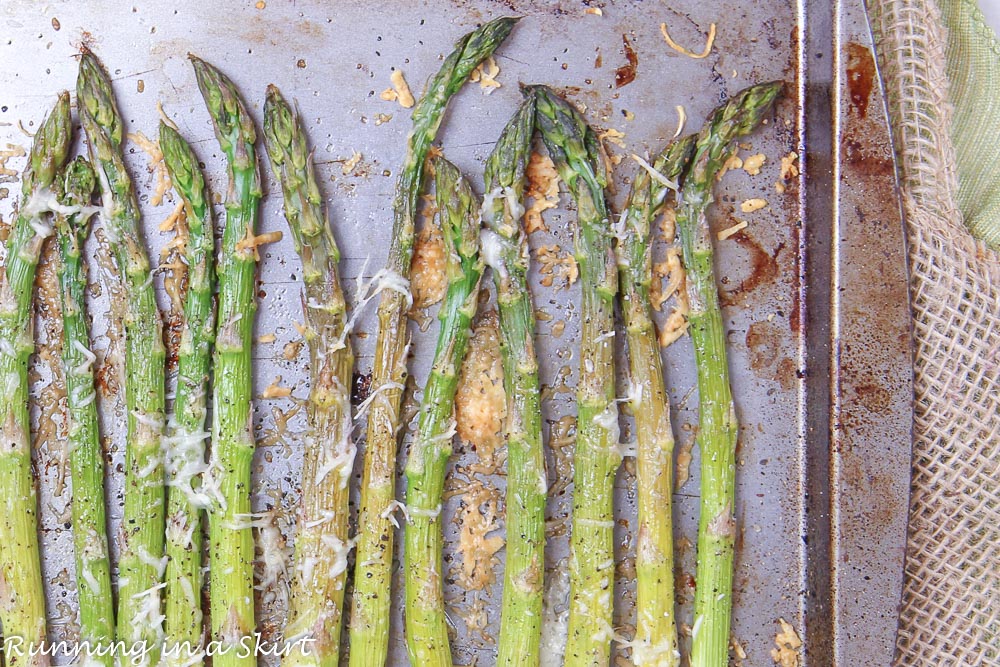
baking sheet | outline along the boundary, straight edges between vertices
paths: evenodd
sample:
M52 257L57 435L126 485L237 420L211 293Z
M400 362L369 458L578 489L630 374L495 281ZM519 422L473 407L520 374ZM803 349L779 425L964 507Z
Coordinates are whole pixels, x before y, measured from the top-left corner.
M712 0L705 2L448 1L400 2L380 7L316 0L241 2L48 2L6 0L0 8L5 37L0 43L0 141L29 147L31 133L60 90L74 88L78 46L87 43L110 71L128 131L155 138L159 101L204 162L214 192L224 192L224 166L186 56L191 51L232 76L259 121L265 86L273 82L296 101L306 122L343 257L342 269L349 291L383 264L388 245L391 196L409 125L408 111L378 97L399 67L417 93L459 36L488 18L514 13L525 17L497 55L502 87L489 94L469 84L452 102L437 142L481 190L482 164L519 99L516 82L541 82L560 87L597 128L624 132L624 147L608 146L624 159L616 171L615 207L620 206L635 168L627 154L655 151L675 132L682 104L692 132L720 100L751 83L780 78L790 83L771 123L748 140L743 157L761 151L768 159L757 177L735 169L719 185L711 223L716 231L747 219L749 227L716 246L735 397L741 425L738 459L738 542L733 637L746 655L742 665L769 665L779 617L789 621L805 643L802 665L888 664L892 651L905 536L911 392L904 250L889 144L864 15L859 2ZM38 329L41 351L35 363L43 545L53 638L74 637L76 620L67 478L56 382L51 382L59 318L42 311ZM299 339L299 263L288 237L262 251L257 337L274 333L275 341L254 346L257 395L278 375L303 399L309 386L305 352L286 360L285 345ZM291 546L304 421L294 399L257 400L254 510L266 512ZM552 316L538 326L547 436L573 415L579 290L542 287L534 274L536 307ZM495 586L468 595L452 584L447 591L457 664L492 664L500 596L502 551ZM634 617L634 477L628 460L617 479L617 624L627 637ZM663 353L679 448L693 442L697 403L690 340L683 338ZM108 459L112 525L120 519L124 432L114 364L108 363L100 396ZM147 155L130 143L125 157L141 193L149 250L154 258L171 236L156 230L173 205L152 206ZM108 316L112 283L97 263L91 273L95 345L102 358L115 359L115 319ZM571 485L549 501L547 575L552 582L567 551ZM695 450L690 479L675 495L678 545L696 542L699 456ZM695 550L681 546L676 556L682 621L691 623ZM411 369L419 389L426 377L437 327L432 320L425 331L414 325ZM572 210L546 212L549 233L534 233L531 245L571 247ZM658 30L662 21L676 40L698 52L710 22L719 25L715 48L707 59L689 59L667 48ZM265 190L259 228L284 231L280 193L264 164ZM258 617L266 633L280 628L284 608L280 589L262 591ZM375 328L371 310L357 328L358 372L368 372ZM615 69L625 64L623 35L639 58L636 81L615 89ZM780 157L797 151L804 172L778 194ZM559 439L549 454L550 483L565 469L572 442ZM406 664L397 584L391 664ZM459 445L452 475L458 480L477 454ZM447 565L458 565L454 522L448 521ZM766 209L744 215L739 203L755 196L768 200ZM9 221L17 187L11 188L0 212ZM445 505L445 516L455 517L462 499L456 494ZM345 174L344 163L357 151L362 160ZM629 665L627 647L616 646L616 660ZM504 481L495 475L484 481L501 492ZM477 608L485 612L485 625L476 629ZM550 595L558 613L566 602Z

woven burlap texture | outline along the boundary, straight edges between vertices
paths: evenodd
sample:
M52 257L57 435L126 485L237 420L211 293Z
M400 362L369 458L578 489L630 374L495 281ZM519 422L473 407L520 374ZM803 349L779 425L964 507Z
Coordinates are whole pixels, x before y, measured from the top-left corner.
M907 224L915 348L915 417L911 506L905 574L897 648L898 666L1000 666L1000 382L1000 257L968 233L958 210L955 153L949 134L951 118L945 71L945 35L938 6L931 0L869 0L869 10L887 96Z

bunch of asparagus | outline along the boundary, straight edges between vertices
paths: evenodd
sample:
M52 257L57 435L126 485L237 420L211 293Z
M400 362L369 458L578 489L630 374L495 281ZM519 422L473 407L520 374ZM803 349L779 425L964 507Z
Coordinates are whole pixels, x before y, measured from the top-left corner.
M758 127L782 87L778 82L749 87L715 110L699 134L674 141L636 175L622 219L614 224L605 196L610 174L599 141L579 111L546 86L529 86L486 163L484 205L456 167L440 156L424 164L450 98L510 33L517 19L502 17L460 38L416 108L394 202L393 242L383 278L359 521L355 538L349 536L349 481L355 458L350 392L354 358L336 245L300 118L274 85L266 91L264 138L303 272L303 307L312 374L287 639L309 637L283 658L288 665L338 665L350 548L358 542L349 633L352 666L384 665L387 657L396 452L402 391L406 378L408 283L417 205L427 170L432 173L447 256L447 287L432 370L424 390L416 437L406 464L405 594L407 647L412 665L452 665L443 591L441 505L454 425L454 397L485 266L491 269L499 306L507 415L503 430L508 449L507 540L498 665L539 665L547 492L527 236L522 224L526 170L536 130L578 207L574 254L582 278L581 339L566 665L609 664L614 631L613 481L621 460L617 403L628 402L636 421L639 513L637 631L630 641L635 664L676 666L680 659L674 597L672 522L672 426L650 302L652 225L674 191L691 308L689 320L698 371L702 489L691 665L718 667L728 662L733 568L736 424L706 211L731 143ZM58 244L77 571L82 638L96 645L143 646L147 661L175 665L201 665L206 655L202 612L202 511L208 512L210 635L220 648L212 660L223 667L255 664L245 640L255 633L250 462L253 456L251 338L256 302L257 212L261 194L254 123L231 80L193 55L195 75L228 166L226 217L217 272L210 195L193 150L170 123L160 124L160 145L167 170L184 205L186 286L176 399L168 421L165 406L165 351L135 192L121 156L123 127L107 74L92 53L83 51L76 93L90 157L66 164L71 137L69 95L63 93L36 137L0 283L0 369L10 390L0 393L5 447L0 448L0 485L10 490L0 527L0 621L7 636L38 644L46 631L30 454L27 363L32 348L31 290L43 243L54 232ZM86 273L82 253L90 216L100 211L126 294L126 486L115 628L96 397L85 305ZM614 301L620 296L628 351L628 397L615 398ZM205 433L209 386L214 394L211 433ZM30 664L10 654L9 665ZM212 299L217 277L218 316Z

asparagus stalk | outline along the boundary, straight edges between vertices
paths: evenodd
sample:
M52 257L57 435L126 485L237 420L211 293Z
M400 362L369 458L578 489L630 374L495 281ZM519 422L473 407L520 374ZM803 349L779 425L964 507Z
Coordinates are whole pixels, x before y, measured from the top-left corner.
M28 359L34 348L32 321L32 298L35 273L42 245L52 231L42 216L50 206L51 188L58 172L66 161L72 134L69 93L63 92L36 135L22 183L22 203L6 244L6 261L0 276L0 377L4 377L4 391L0 391L0 413L3 417L0 447L0 488L3 492L0 510L0 622L8 649L4 658L8 667L49 664L47 656L29 657L26 649L43 641L46 635L45 603L37 531L37 503L31 468L30 425L28 407Z
M55 228L60 253L58 269L63 323L62 360L66 382L68 436L72 477L72 509L77 585L80 613L80 639L93 649L109 647L114 640L114 616L107 534L104 489L104 469L97 411L94 377L91 365L95 358L89 349L89 329L86 317L85 295L87 281L82 249L88 230L88 221L94 210L89 208L96 185L96 177L92 167L84 158L78 158L69 164L57 185L58 199L65 212L57 214ZM114 666L114 656L107 654L92 656L97 663L110 667Z
M483 266L479 253L479 206L469 184L451 163L440 157L434 161L436 196L442 230L449 258L446 270L448 281L446 297L438 316L441 322L433 365L425 387L418 422L418 433L406 464L407 488L406 495L409 523L404 533L406 640L411 664L423 667L452 666L443 595L442 531L440 517L447 461L451 454L454 431L454 403L459 371L467 350L471 322L477 308L478 288Z
M162 122L159 131L159 143L172 184L184 203L187 228L183 250L187 273L187 291L184 304L184 325L178 357L178 377L173 413L168 422L166 439L168 488L166 547L167 554L165 620L165 663L175 667L199 667L204 661L204 639L201 591L203 586L201 510L207 506L200 478L205 471L206 411L209 367L215 324L212 294L214 276L213 254L215 249L210 195L196 156L177 130Z
M412 297L405 291L387 290L382 292L378 312L379 329L376 345L371 387L376 397L369 411L357 538L358 542L350 627L350 667L380 667L385 664L388 647L391 575L393 552L393 518L389 515L394 499L397 444L402 389L406 381L407 313ZM412 115L413 127L407 139L406 155L398 179L393 203L394 223L387 267L389 274L404 281L408 279L414 240L414 224L427 152L438 131L446 105L478 65L496 50L513 28L517 18L498 18L462 37L429 84Z
M673 469L672 465L674 444L659 347L653 322L649 291L651 279L651 226L671 189L664 180L676 182L685 169L694 145L694 137L689 137L669 144L653 163L654 174L641 168L635 177L622 221L617 231L616 253L628 350L630 385L629 404L634 417L637 442L637 485L639 526L636 551L637 607L637 624L632 646L632 656L634 664L676 667L680 662L675 606L672 519Z
M565 665L609 665L612 630L614 566L613 529L613 482L621 457L618 446L619 429L615 387L613 344L614 328L614 301L618 288L609 214L604 195L607 179L603 157L595 134L577 110L544 86L527 87L537 95L536 123L559 175L573 194L578 208L578 226L574 231L576 260L579 266L582 288L580 371L577 392L578 413L574 465L574 497L570 560L570 604Z
M713 200L712 187L732 141L753 131L761 122L781 90L782 82L771 82L746 88L715 110L698 135L691 163L679 200L676 225L681 237L684 263L688 274L687 288L690 305L689 324L697 362L699 397L699 426L697 441L701 455L701 494L691 667L723 667L727 665L731 615L734 547L736 528L734 512L735 498L735 451L738 427L731 391L727 362L724 330L713 266L713 249L706 211Z
M161 320L153 290L150 265L142 240L140 213L131 179L121 158L123 127L107 74L93 54L85 50L81 57L77 87L78 107L104 204L103 218L126 292L126 348L125 359L127 422L125 493L120 547L118 599L118 638L128 650L145 648L144 658L153 664L157 663L162 634L160 586L164 573L164 477L161 449L165 403L165 354Z
M535 667L540 663L540 641L543 610L543 585L545 533L544 515L547 496L547 485L542 437L538 367L534 346L535 326L534 310L527 280L529 257L527 236L521 225L526 168L530 155L535 122L535 95L530 93L504 129L486 164L484 178L488 194L483 209L484 220L490 228L482 233L483 256L492 271L496 287L501 329L501 348L507 409L505 428L508 453L506 504L507 543L497 665Z
M229 184L226 201L226 219L218 267L218 315L214 356L212 458L209 473L219 496L209 511L210 599L211 635L221 648L213 659L214 667L254 667L257 657L242 648L255 631L253 584L254 543L251 525L250 486L253 451L251 341L256 304L255 276L257 256L255 229L261 190L255 147L256 132L252 121L232 82L214 67L192 55L191 60L220 145L227 158Z
M288 624L284 633L289 637L307 637L314 640L310 647L298 642L282 664L333 667L338 665L348 553L349 481L356 452L352 436L350 393L354 359L346 328L346 305L338 269L340 252L333 235L316 179L312 156L299 118L274 85L268 87L265 108L264 133L272 168L282 187L285 215L303 265L305 333L310 355L311 389L306 406L309 428L304 455L301 497L295 546L295 575L292 582Z

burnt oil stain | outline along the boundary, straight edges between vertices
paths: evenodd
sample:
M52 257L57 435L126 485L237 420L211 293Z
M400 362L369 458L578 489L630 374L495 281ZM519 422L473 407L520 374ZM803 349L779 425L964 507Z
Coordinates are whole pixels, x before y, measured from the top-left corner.
M745 341L749 356L750 367L758 377L776 381L786 391L792 389L800 377L796 362L784 354L787 350L787 343L784 332L774 323L765 320L751 323L745 336Z
M851 108L857 111L860 118L866 117L872 90L875 81L876 71L875 64L871 50L865 46L852 42L846 44L847 58L847 86L850 98Z
M627 64L616 69L615 76L615 88L622 88L635 80L637 73L638 57L636 52L625 34L622 35L623 49L627 62Z
M753 238L742 231L731 237L735 241L749 253L750 274L745 278L734 288L720 293L721 301L723 306L741 305L745 302L747 295L762 286L774 282L780 273L777 256L783 246L779 246L774 255L769 253Z

